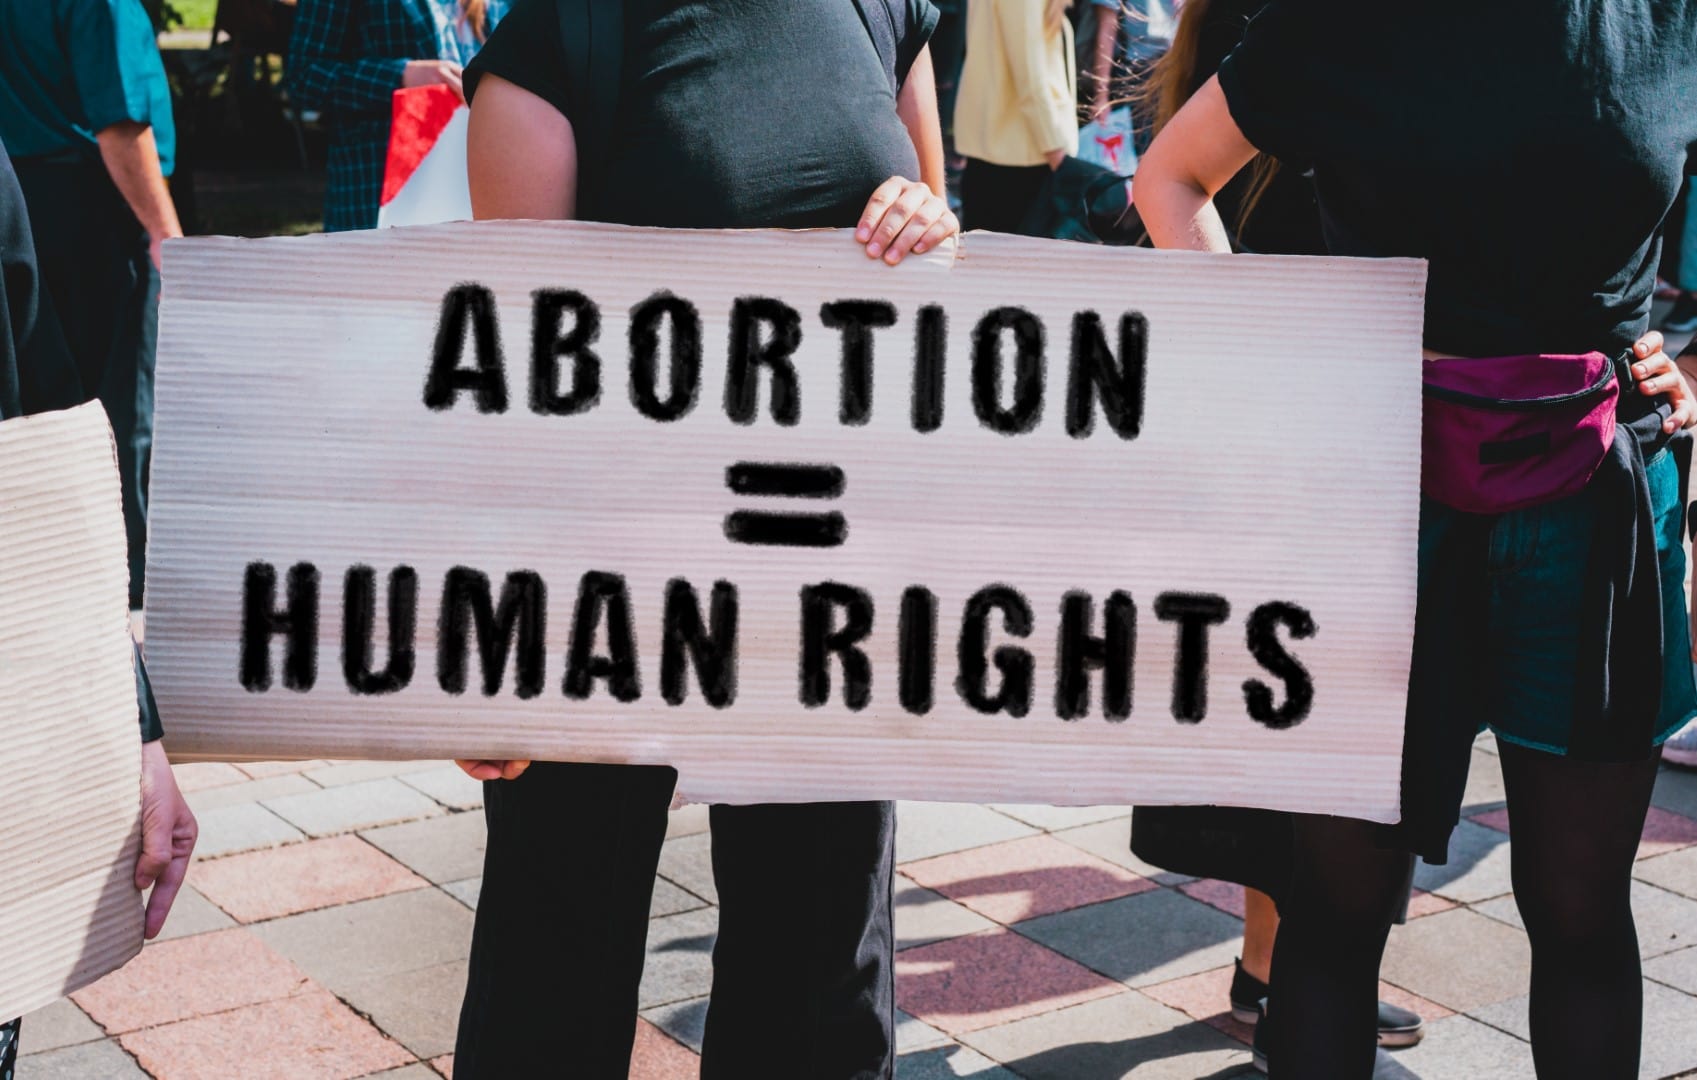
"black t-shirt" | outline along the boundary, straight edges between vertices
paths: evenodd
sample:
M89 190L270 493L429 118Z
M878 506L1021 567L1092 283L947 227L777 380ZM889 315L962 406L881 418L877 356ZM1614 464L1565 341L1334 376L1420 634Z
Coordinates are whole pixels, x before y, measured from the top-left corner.
M1425 338L1430 349L1472 356L1623 350L1647 328L1662 224L1679 191L1689 143L1697 139L1697 0L1501 0L1438 10L1428 5L1334 0L1275 0L1252 20L1243 44L1222 65L1218 75L1233 117L1254 146L1287 162L1312 164L1329 250L1340 255L1425 257L1430 263Z
M1305 173L1306 164L1287 165L1282 162L1266 184L1257 194L1258 178L1254 170L1245 168L1216 194L1214 201L1239 250L1258 253L1318 255L1327 253L1313 183ZM1200 30L1188 98L1216 74L1223 60L1242 42L1249 19L1263 7L1268 0L1216 0L1207 7ZM1253 194L1256 202L1247 217L1242 211Z
M853 226L876 186L894 174L918 179L918 155L896 111L896 91L934 28L938 13L925 0L734 0L626 0L624 74L601 186L606 203L595 216L623 224L704 228ZM570 119L573 110L554 0L518 0L467 70L468 93L482 73L493 73L548 101Z

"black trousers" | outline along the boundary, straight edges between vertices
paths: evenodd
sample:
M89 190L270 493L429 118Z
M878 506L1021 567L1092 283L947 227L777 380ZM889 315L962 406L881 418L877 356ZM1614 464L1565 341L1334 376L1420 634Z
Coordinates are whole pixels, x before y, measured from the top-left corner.
M159 279L148 254L148 237L99 162L51 162L25 158L14 162L29 214L43 284L58 315L87 400L100 399L112 426L116 442L128 544L131 607L142 603L146 529L146 491L152 438L154 365L156 346Z
M667 767L537 763L517 780L484 784L489 838L455 1058L457 1080L542 1077L576 1080L625 1080L630 1068L650 903L676 772ZM712 862L721 908L702 1058L702 1080L748 1080L776 1076L829 1080L888 1080L894 1073L891 894L894 859L894 811L891 803L711 806Z
M1046 164L1022 167L998 165L968 157L961 178L962 227L1008 233L1021 233L1023 221L1032 208L1052 172Z
M16 1065L18 1046L19 1021L15 1020L5 1024L0 1024L0 1080L13 1080L14 1070Z

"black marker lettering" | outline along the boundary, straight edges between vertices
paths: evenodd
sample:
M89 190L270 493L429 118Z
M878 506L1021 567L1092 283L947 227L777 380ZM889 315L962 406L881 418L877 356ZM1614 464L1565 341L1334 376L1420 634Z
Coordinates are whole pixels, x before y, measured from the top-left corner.
M463 283L452 288L444 295L433 349L431 366L424 390L424 404L434 410L445 410L453 407L461 390L471 390L479 413L504 413L508 403L508 393L494 296L486 287L472 283ZM476 358L476 368L461 368L468 318L471 324Z
M915 359L911 413L913 428L924 434L937 430L942 422L944 406L943 398L947 337L947 317L943 308L936 305L928 305L918 309L915 339Z
M390 572L387 593L388 659L382 672L372 671L373 638L376 601L376 573L371 566L357 565L348 570L344 580L344 604L342 654L344 677L351 692L358 695L378 695L395 693L409 685L415 670L415 644L418 590L418 575L412 567L401 565Z
M280 611L276 609L276 570L270 563L254 562L247 567L244 579L243 628L240 670L241 683L249 692L263 692L271 687L270 642L279 633L286 637L281 681L286 688L299 691L312 690L316 680L320 573L313 564L301 562L289 568L287 584L288 606Z
M842 348L840 423L858 427L870 419L872 404L873 350L873 329L893 327L898 317L895 306L885 301L846 300L822 304L820 317L826 327L841 330Z
M702 333L699 312L689 302L665 290L652 295L631 310L629 331L630 351L630 395L633 403L642 415L661 422L674 421L689 413L695 405L699 391L702 356ZM659 338L658 326L664 317L670 324L669 391L663 402L657 394Z
M848 708L857 711L864 708L870 699L871 665L859 643L868 636L872 628L874 610L871 596L865 590L834 582L804 586L800 594L802 630L802 645L799 678L801 703L810 709L825 705L830 699L830 655L834 653L839 657L843 671L843 699ZM836 613L840 609L844 614L842 625L837 627Z
M466 566L455 566L445 576L438 625L437 666L438 684L445 692L456 695L466 692L468 640L474 623L482 675L482 694L492 697L500 691L509 652L515 652L515 692L520 699L533 698L542 692L545 678L546 587L540 575L532 571L517 571L507 574L498 606L492 602L489 576Z
M1258 679L1245 680L1243 688L1248 711L1252 719L1272 729L1285 729L1296 725L1308 716L1312 708L1314 693L1312 677L1305 667L1289 653L1279 639L1278 626L1284 626L1292 639L1303 640L1312 637L1317 629L1310 611L1298 605L1284 602L1270 602L1257 607L1248 620L1246 637L1250 653L1259 665L1285 682L1285 703L1275 708L1272 689Z
M616 574L590 571L581 578L563 687L566 696L580 700L590 697L595 679L606 679L610 693L619 702L635 701L641 694L635 640L632 630L630 601L624 578ZM594 655L593 650L604 610L607 628L608 652L606 656Z
M1136 640L1136 606L1129 595L1121 591L1111 592L1105 606L1105 636L1092 636L1093 602L1088 592L1068 592L1062 601L1057 663L1056 712L1064 720L1075 720L1089 714L1090 670L1103 670L1103 716L1110 721L1122 721L1130 717Z
M530 389L530 406L535 413L547 415L570 415L586 411L598 402L600 394L600 358L590 347L599 337L601 320L598 306L584 294L574 291L539 289L533 293L532 366ZM560 361L563 356L572 358L572 390L568 393L559 393ZM573 313L573 324L569 333L562 334L563 314L569 310Z
M934 696L937 619L937 598L929 589L914 585L904 591L901 604L898 635L899 700L903 708L913 715L926 715L932 707Z
M801 342L800 317L794 309L772 298L741 297L734 302L731 318L729 358L725 396L725 412L733 422L744 425L752 424L758 411L758 381L756 368L763 366L769 370L771 381L771 413L774 421L783 426L794 426L799 420L799 388L797 375L791 358Z
M1173 687L1172 714L1180 722L1195 723L1205 718L1207 705L1208 627L1224 622L1229 616L1230 608L1225 598L1217 595L1168 592L1157 597L1154 608L1157 617L1163 621L1179 623Z
M1076 312L1073 320L1066 425L1069 436L1084 439L1093 431L1094 401L1099 398L1108 423L1123 440L1135 439L1140 432L1144 407L1147 349L1147 321L1142 314L1133 312L1122 315L1119 332L1119 355L1117 361L1106 342L1100 318L1095 311Z
M662 697L669 705L681 705L687 695L686 670L692 660L706 701L720 710L734 703L737 685L737 659L738 595L735 586L723 580L716 582L711 593L710 631L704 629L697 593L687 580L678 577L668 583L665 598L661 668Z
M989 619L992 612L1001 611L1004 631L1017 637L1028 637L1032 630L1033 614L1030 605L1018 591L1006 585L992 585L978 591L966 602L957 650L958 672L956 688L963 700L973 709L986 715L1004 711L1015 717L1024 717L1031 707L1034 661L1029 650L1013 646L1000 646L994 651L993 662L1001 675L1001 684L994 696L987 692Z
M992 430L1005 435L1021 434L1033 430L1040 419L1043 399L1044 335L1042 323L1029 312L1017 307L1001 307L988 312L974 328L972 370L974 408L981 422ZM1007 330L1012 330L1015 344L1013 402L1007 409L1001 405L1003 384L1003 339Z

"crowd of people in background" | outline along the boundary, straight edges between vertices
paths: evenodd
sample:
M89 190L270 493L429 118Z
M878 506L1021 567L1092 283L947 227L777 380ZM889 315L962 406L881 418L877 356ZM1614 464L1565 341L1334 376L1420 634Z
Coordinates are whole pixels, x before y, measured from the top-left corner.
M573 218L672 227L845 227L870 257L893 263L968 229L1224 252L1425 256L1431 263L1428 359L1610 350L1630 358L1630 400L1661 403L1638 424L1638 502L1628 514L1560 501L1477 519L1423 505L1420 601L1401 832L1263 811L1140 807L1130 843L1149 863L1248 886L1244 950L1229 994L1232 1013L1256 1025L1256 1064L1288 1077L1368 1077L1380 1051L1420 1040L1420 1018L1374 998L1387 927L1405 911L1416 854L1443 861L1460 791L1454 752L1486 726L1499 738L1515 828L1514 885L1534 948L1531 1025L1540 1076L1635 1076L1641 1008L1627 872L1658 761L1697 766L1697 711L1680 545L1685 516L1678 434L1693 418L1683 379L1647 323L1652 291L1673 299L1662 330L1697 331L1697 201L1684 148L1697 140L1697 1L1630 0L1631 20L1598 1L1518 6L1470 32L1517 46L1485 61L1429 12L1339 17L1338 0L625 0L300 0L284 80L293 104L320 113L329 137L325 230L375 227L395 90L444 84L471 104L470 188L476 218ZM140 609L161 241L183 234L166 185L176 156L171 97L151 23L138 0L0 1L0 141L17 174L0 185L6 282L0 416L98 398L114 423L129 533L132 607ZM485 785L490 840L455 1064L458 1076L626 1075L651 893L676 773L667 768L481 761L460 764ZM894 1068L891 894L894 806L869 803L712 808L713 862L722 907L702 1076L757 1077L774 1054L808 1078L888 1077ZM1661 575L1649 626L1596 631L1585 582L1604 539L1637 528ZM194 830L145 709L150 779L165 831L149 841L147 880L180 878ZM1585 754L1589 713L1623 713L1622 657L1659 650L1661 678L1607 753ZM1453 602L1494 572L1490 603L1465 609L1495 636L1480 646L1502 664L1488 679L1433 643L1461 635ZM1501 545L1543 531L1543 553L1510 552L1521 581L1458 538L1482 528ZM596 15L579 45L561 35L567 10ZM1566 189L1550 194L1545 153L1560 143ZM1432 703L1424 685L1471 689L1477 700ZM8 1080L17 1029L0 1027L0 1080ZM1492 67L1456 86L1443 59ZM1595 674L1615 695L1582 697L1572 684ZM777 902L797 887L818 900L811 909ZM1400 59L1372 35L1394 25Z

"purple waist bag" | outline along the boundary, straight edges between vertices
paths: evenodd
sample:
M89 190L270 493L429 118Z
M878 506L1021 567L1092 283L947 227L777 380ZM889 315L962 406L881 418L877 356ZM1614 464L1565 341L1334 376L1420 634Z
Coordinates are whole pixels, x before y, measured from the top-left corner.
M1578 355L1530 355L1477 359L1445 359L1424 361L1424 394L1422 488L1426 496L1465 513L1494 514L1530 507L1578 493L1586 487L1614 441L1620 385L1615 361L1600 352Z

